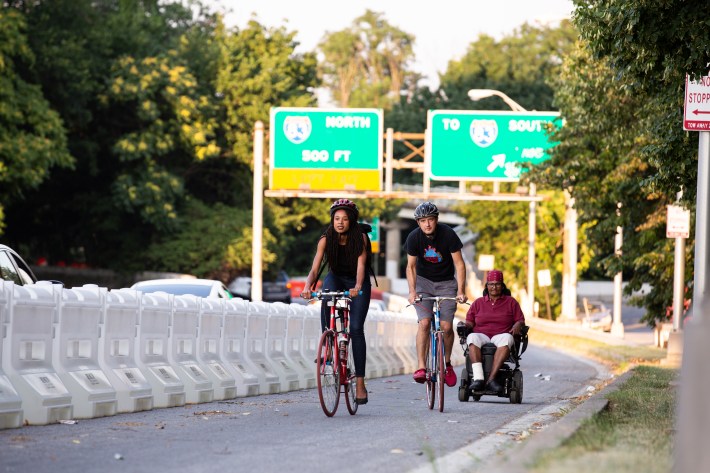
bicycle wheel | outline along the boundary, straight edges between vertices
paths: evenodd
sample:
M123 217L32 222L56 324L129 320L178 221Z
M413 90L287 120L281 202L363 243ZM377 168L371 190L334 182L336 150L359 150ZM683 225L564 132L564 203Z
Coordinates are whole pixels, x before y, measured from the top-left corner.
M355 401L356 395L356 384L354 362L352 351L349 342L347 348L348 355L347 356L347 367L346 369L347 377L344 381L344 385L346 404L348 411L351 415L355 415L358 409L358 405Z
M436 363L437 373L436 377L438 390L438 406L439 412L443 412L444 408L444 386L445 368L444 345L444 340L443 335L440 331L436 336L436 346L437 350Z
M430 336L430 345L428 358L426 386L428 409L433 409L436 395L436 387L437 379L435 371L436 369L436 338Z
M333 331L327 331L322 334L319 342L317 354L317 384L319 397L321 406L325 414L330 417L334 415L337 409L339 401L340 385L340 379L338 353L335 343L335 337Z

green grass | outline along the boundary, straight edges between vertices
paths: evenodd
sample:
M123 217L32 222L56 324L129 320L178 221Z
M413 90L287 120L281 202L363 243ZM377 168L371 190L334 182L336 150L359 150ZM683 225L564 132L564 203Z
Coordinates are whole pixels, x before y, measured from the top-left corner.
M571 352L593 359L606 365L614 372L625 372L632 366L639 364L657 363L666 357L666 350L654 347L649 347L617 345L609 345L598 341L572 336L568 336L548 333L534 328L530 335L530 339L536 344Z
M558 448L542 454L528 471L535 473L557 473L573 471L579 473L607 471L617 473L634 472L655 473L668 473L671 467L674 415L676 390L673 384L678 370L649 366L637 366L626 383L608 396L609 404L608 408L583 423L579 430Z
M561 473L565 472L586 473L612 472L617 473L668 473L671 468L676 389L674 383L678 374L677 369L659 367L659 362L666 357L666 351L660 348L609 345L597 341L571 336L561 336L537 330L530 337L535 343L577 354L604 363L614 374L632 370L630 378L616 391L608 395L609 404L607 409L584 422L576 433L568 439L558 448L545 452L535 459L528 469L529 473Z

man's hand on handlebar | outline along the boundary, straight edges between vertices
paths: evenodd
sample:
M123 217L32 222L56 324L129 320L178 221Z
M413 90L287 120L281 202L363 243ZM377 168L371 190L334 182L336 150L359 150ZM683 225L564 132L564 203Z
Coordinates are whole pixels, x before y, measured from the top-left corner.
M456 297L458 303L464 303L467 301L467 297L465 294L459 293Z

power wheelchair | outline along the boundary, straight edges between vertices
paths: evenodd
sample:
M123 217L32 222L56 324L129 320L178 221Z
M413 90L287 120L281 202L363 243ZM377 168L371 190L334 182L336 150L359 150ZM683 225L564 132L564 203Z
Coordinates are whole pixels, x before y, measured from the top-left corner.
M523 374L519 362L528 345L528 336L529 326L523 325L520 335L514 337L514 346L511 350L508 359L504 362L496 375L496 382L504 387L501 392L496 392L485 389L481 391L474 391L472 386L473 378L472 363L469 356L469 348L465 342L471 330L462 320L457 323L457 331L464 354L466 365L461 371L458 401L467 402L471 396L474 401L479 401L483 395L492 395L509 398L511 404L521 404L523 397ZM492 343L486 343L481 348L484 379L488 379L493 363L494 355L497 347ZM506 287L507 295L511 295Z

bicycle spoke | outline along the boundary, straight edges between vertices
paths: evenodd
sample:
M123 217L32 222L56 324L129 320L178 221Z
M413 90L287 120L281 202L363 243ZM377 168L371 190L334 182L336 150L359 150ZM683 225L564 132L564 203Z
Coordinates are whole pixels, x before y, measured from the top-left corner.
M438 395L439 398L438 403L439 412L443 412L444 406L444 386L445 368L444 341L442 333L437 333L437 355L436 359L437 369Z
M317 381L319 397L322 409L326 415L330 417L334 415L337 409L339 401L340 385L340 379L338 353L335 344L335 339L333 331L326 331L321 335L317 353Z
M347 362L347 380L345 386L344 385L345 393L346 405L350 414L355 415L358 409L358 405L355 401L356 397L356 380L355 375L354 360L352 352L352 346L348 342L347 353L348 351Z
M429 409L433 409L435 403L436 391L436 384L438 380L435 372L436 340L434 337L430 337L430 345L428 357L427 376L426 386L427 394L427 403Z

